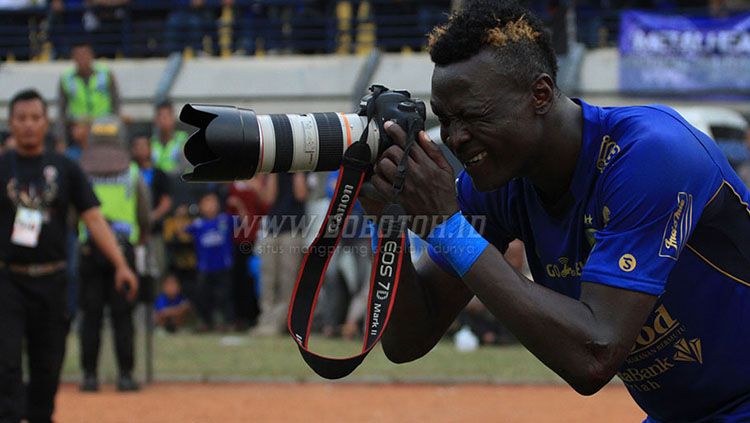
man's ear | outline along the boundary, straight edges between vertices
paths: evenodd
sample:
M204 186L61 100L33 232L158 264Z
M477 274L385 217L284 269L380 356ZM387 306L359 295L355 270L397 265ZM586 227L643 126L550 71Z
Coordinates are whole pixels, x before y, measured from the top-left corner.
M544 115L549 111L552 105L555 91L554 83L551 77L545 73L541 73L532 84L533 106L534 104L535 113L539 115Z

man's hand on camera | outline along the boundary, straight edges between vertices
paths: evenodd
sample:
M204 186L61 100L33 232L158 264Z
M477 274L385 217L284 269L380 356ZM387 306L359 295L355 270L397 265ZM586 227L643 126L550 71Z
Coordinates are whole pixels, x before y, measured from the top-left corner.
M458 211L453 171L451 166L436 144L432 142L424 131L420 131L417 143L412 146L409 156L407 173L403 188L398 200L410 216L430 216L428 226L412 227L421 236L427 236L434 227ZM377 192L386 198L391 198L394 184L398 177L398 166L403 156L406 143L406 134L402 128L395 123L387 122L384 127L396 144L387 149L376 163L374 173L371 181Z

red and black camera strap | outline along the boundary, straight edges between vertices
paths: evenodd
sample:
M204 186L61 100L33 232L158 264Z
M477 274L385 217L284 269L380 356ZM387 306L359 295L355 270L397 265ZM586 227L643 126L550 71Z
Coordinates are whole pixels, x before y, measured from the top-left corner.
M388 323L392 311L406 251L407 217L402 206L395 201L403 188L409 152L416 139L416 131L409 128L404 157L398 165L399 177L394 186L392 202L384 210L378 224L378 242L374 257L371 275L364 341L361 353L347 358L332 358L319 355L307 349L315 307L328 265L342 236L347 221L370 167L370 148L366 142L366 134L345 151L333 199L319 233L305 254L296 283L290 304L288 316L288 329L297 344L303 358L318 375L328 379L335 379L347 376L360 364L380 339Z

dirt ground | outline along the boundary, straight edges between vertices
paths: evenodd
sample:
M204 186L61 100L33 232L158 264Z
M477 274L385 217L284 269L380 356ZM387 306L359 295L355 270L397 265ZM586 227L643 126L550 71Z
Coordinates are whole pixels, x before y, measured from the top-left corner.
M157 383L137 393L118 393L110 386L103 386L100 393L80 393L74 384L63 385L57 399L56 422L61 423L122 423L287 422L477 422L517 422L522 423L561 422L641 422L644 417L622 386L609 386L592 397L582 397L566 386L440 385L336 384L274 384L228 383L224 384L176 383Z

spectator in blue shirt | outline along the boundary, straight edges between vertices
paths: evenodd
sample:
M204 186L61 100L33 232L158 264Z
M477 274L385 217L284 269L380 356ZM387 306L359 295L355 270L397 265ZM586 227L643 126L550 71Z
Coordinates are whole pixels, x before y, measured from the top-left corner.
M188 300L182 295L180 283L175 275L170 273L165 276L162 282L161 292L157 297L154 304L155 322L157 326L162 327L169 333L174 333L183 325L190 310L190 305Z
M223 324L217 327L220 331L224 331L234 318L234 310L230 295L232 283L233 253L233 245L232 238L233 230L232 219L228 214L220 212L219 200L217 194L213 192L208 192L201 197L199 204L200 217L195 220L186 230L193 235L196 248L198 275L198 292L196 308L203 324L200 329L211 330L214 326L214 309L219 308L223 316Z

